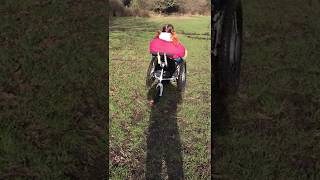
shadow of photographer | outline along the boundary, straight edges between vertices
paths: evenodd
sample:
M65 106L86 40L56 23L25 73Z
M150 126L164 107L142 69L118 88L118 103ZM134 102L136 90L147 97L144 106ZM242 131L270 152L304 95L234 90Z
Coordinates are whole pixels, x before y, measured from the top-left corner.
M156 94L156 85L151 88L148 93L148 100L154 100L155 104L151 108L151 112L150 116L147 140L146 175L146 179L162 179L161 177L166 175L163 169L163 163L165 163L167 172L168 179L173 179L178 180L184 178L183 165L182 149L178 126L177 123L177 108L178 104L182 102L181 94L176 87L169 83L164 86L164 91L163 96L159 99Z
M230 125L230 116L228 110L228 97L225 95L221 94L217 94L215 97L214 111L212 112L213 116L213 132L217 135L223 136L227 134L229 123Z

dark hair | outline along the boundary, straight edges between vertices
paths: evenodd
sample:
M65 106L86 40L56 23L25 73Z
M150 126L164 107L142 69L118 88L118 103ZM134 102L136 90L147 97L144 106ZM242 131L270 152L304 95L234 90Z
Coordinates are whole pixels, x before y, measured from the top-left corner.
M176 35L174 28L175 27L171 24L166 24L166 25L162 27L162 31L160 31L160 30L156 32L156 37L160 37L159 36L161 32L171 33L172 35L172 39L174 44L179 44L179 40Z
M163 25L162 32L172 33L175 32L174 29L173 25L172 24L168 24L164 26Z

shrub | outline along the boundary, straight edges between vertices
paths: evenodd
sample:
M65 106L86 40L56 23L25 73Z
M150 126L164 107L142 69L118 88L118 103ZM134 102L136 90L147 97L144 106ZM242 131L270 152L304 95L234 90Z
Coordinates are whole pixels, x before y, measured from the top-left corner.
M109 0L109 5L110 9L109 14L111 16L123 16L127 13L125 12L126 10L123 4L120 0Z
M146 10L138 9L140 8L125 7L123 3L119 0L109 0L109 4L110 10L109 16L119 16L117 17L126 16L134 16L147 17L149 16L149 12Z
M190 14L199 14L206 15L210 14L211 10L211 1L207 0L196 0L198 1L192 0L109 0L110 10L110 16L140 16L144 17L149 16L149 11L153 11L161 14L162 13L169 14L173 13Z
M190 0L179 0L178 4L180 8L180 12L184 14L199 14L206 15L211 13L211 3L209 1L205 0L196 0L198 1Z

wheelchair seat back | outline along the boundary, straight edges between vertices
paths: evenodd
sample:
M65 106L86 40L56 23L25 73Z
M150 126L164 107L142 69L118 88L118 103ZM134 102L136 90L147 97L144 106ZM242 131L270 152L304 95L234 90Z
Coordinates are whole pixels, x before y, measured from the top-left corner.
M175 70L175 63L174 59L169 57L169 59L167 56L167 66L164 66L163 69L165 74L164 75L166 78L171 77ZM153 56L153 60L156 62L155 65L155 72L159 71L160 72L162 68L160 64L159 65L157 56ZM164 55L160 55L161 64L162 63L166 62L165 61Z

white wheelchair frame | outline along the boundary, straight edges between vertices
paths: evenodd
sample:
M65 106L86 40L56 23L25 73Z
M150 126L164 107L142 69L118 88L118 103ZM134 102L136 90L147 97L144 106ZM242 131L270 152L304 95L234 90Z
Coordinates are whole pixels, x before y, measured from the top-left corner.
M161 61L161 57L159 52L157 52L157 62L160 66L161 67L161 71L160 76L157 76L157 74L153 72L152 75L153 74L154 74L154 78L156 79L158 83L157 84L156 89L160 88L160 91L159 96L161 97L163 93L163 86L162 82L163 80L176 81L178 77L175 77L174 75L170 78L165 78L163 77L164 71L164 67L167 67L168 66L167 55L166 53L163 54L164 58L164 62ZM178 71L177 75L178 73L179 75L179 67L178 65L176 70L175 68L175 71ZM153 67L153 71L155 70L155 67Z

